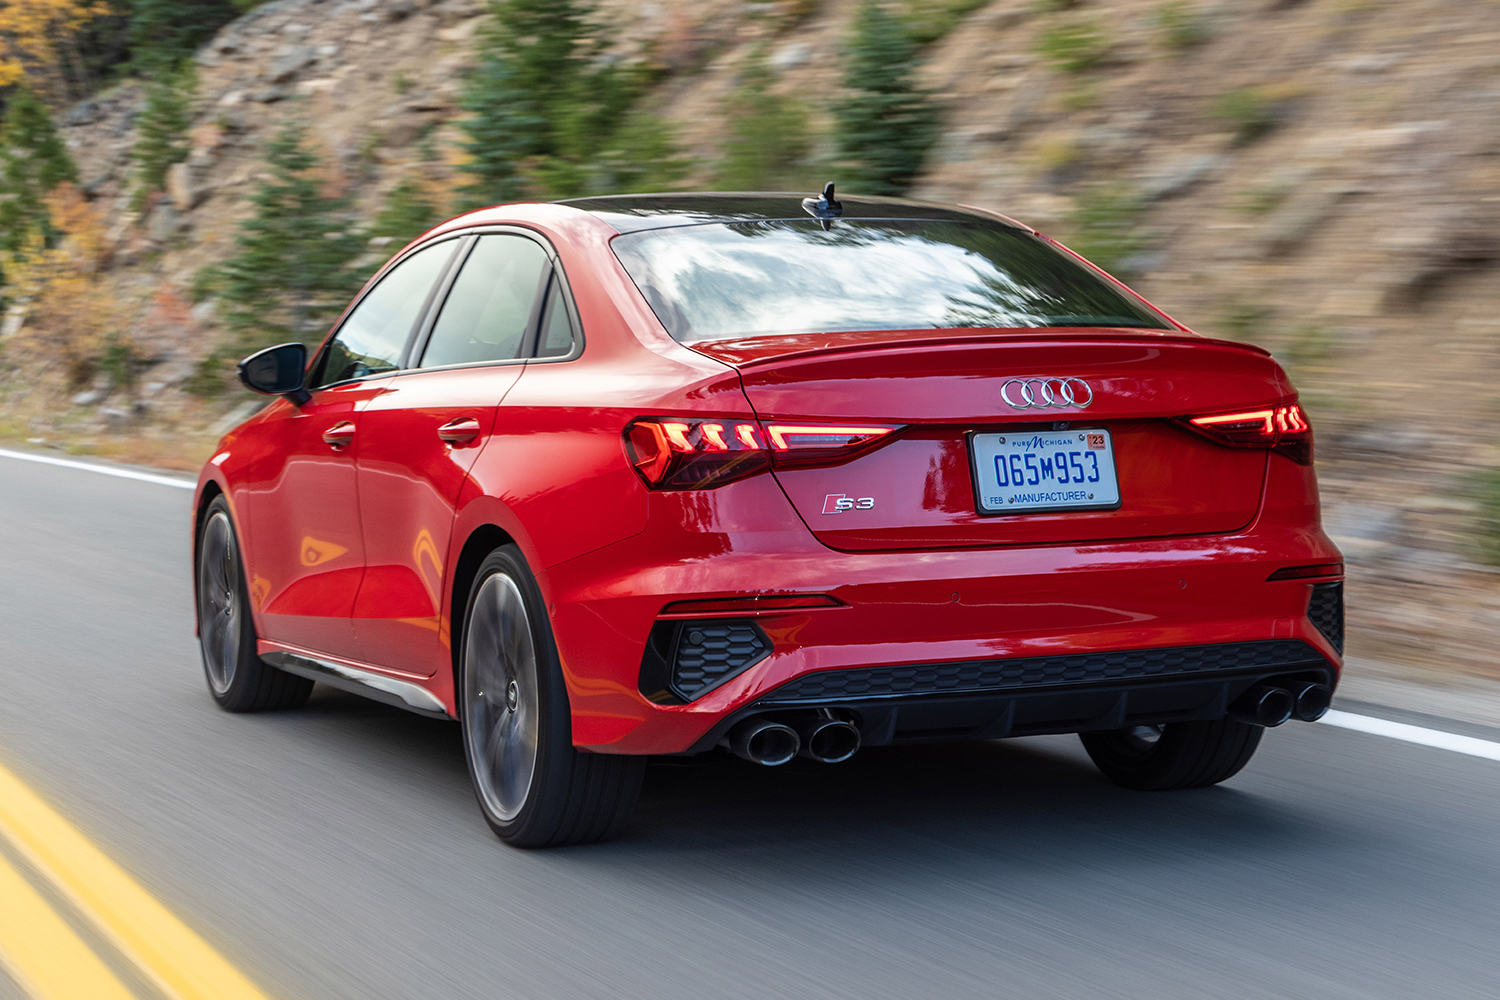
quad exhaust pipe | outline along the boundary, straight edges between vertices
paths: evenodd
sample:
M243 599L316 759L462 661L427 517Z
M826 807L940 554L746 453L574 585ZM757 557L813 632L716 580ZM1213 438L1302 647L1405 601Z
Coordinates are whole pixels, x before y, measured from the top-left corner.
M741 758L763 766L774 766L785 764L798 755L824 763L837 763L850 759L861 746L860 730L852 723L825 709L798 720L792 725L761 717L746 719L731 729L723 744Z
M800 755L824 763L837 763L850 759L861 747L861 733L851 722L836 717L826 709L814 716L799 723L798 732L801 739Z
M785 764L798 754L801 747L801 739L797 731L784 724L761 718L752 718L739 723L730 731L727 741L730 750L745 760L765 766L774 766Z
M1267 727L1279 726L1293 717L1306 722L1315 722L1328 711L1331 700L1331 691L1327 685L1314 682L1294 682L1289 688L1270 684L1255 685L1241 695L1229 708L1230 717L1245 723Z

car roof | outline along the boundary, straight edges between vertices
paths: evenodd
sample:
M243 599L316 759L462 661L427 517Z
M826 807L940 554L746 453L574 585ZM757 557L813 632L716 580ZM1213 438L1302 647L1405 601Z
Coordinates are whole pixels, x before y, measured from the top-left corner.
M557 203L589 212L622 233L687 225L780 220L808 220L813 217L802 208L803 195L791 193L687 193L602 196L563 200ZM1011 220L981 210L902 199L840 194L844 219L918 220L984 222L1025 229Z

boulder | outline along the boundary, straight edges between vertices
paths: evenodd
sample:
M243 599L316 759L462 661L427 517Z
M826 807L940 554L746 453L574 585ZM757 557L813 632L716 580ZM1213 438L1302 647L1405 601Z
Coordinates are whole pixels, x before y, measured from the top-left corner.
M293 79L304 69L316 60L318 54L311 46L301 45L292 45L274 62L267 73L267 77L272 84L283 84Z
M200 192L196 190L192 180L191 169L186 162L172 164L168 169L166 179L166 189L173 206L178 212L185 213L193 209L200 199Z

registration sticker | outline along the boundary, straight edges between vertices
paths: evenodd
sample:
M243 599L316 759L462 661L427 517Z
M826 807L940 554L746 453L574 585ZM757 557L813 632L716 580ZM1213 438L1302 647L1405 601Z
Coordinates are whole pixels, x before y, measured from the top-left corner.
M1068 510L1112 509L1119 506L1120 498L1110 432L1102 428L1073 431L978 433L970 435L970 447L979 513L989 514Z

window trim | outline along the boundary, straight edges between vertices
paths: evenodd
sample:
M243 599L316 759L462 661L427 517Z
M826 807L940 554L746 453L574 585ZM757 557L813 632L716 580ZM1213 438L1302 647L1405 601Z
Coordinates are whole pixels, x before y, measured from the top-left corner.
M560 261L554 259L552 272L543 295L543 309L531 337L527 357L529 364L547 364L571 361L581 356L583 347L582 327L567 278ZM566 355L544 358L537 356L542 331L550 318L550 310L546 310L546 301L550 294L554 283L556 283L564 310L567 314L572 330L572 347Z
M538 232L519 225L500 224L467 230L464 234L474 237L474 241L461 252L461 259L443 279L441 300L431 302L419 328L418 336L411 342L405 361L406 365L400 372L386 374L408 374L482 367L574 361L581 356L585 345L583 329L560 258L552 244ZM479 238L488 235L514 235L529 239L538 244L547 256L550 267L540 289L523 343L521 357L485 361L463 362L440 366L418 367L416 363L425 352L434 326L462 267ZM546 300L552 281L561 278L560 287L573 329L573 348L568 355L542 359L534 357L544 316Z
M463 241L472 235L472 231L466 230L455 233L446 233L436 238L413 247L385 265L378 274L380 280L372 282L351 302L318 349L307 371L306 382L316 381L321 375L333 342L359 307L395 269L420 252L450 240ZM460 245L447 261L420 308L397 359L397 367L389 370L308 388L313 392L377 378L389 377L407 370L414 334L422 329L432 308L437 291L445 287L456 272L453 263L465 255L465 247Z

